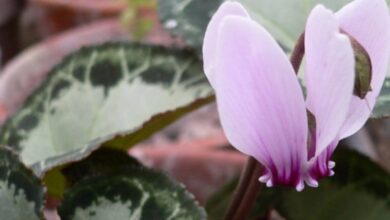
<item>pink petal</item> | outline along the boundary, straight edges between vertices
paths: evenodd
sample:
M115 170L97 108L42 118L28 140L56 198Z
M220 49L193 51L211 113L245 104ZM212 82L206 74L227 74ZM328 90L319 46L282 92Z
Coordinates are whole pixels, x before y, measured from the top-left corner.
M371 86L373 91L368 94L364 101L357 97L353 97L350 107L348 118L341 132L341 138L348 137L357 131L362 127L369 117L371 112L374 107L384 81L387 72L390 49L390 19L389 10L385 0L355 0L340 10L337 15L342 29L354 37L366 50L371 58L372 66L372 79Z
M354 67L355 61L352 47L348 37L339 33L339 25L335 15L330 11L321 6L315 6L310 15L306 26L305 37L306 63L305 81L307 88L307 108L316 117L316 133L315 156L317 156L327 148L337 137L345 121L349 108L353 93L354 81L355 74Z
M203 47L204 70L209 81L213 86L214 77L214 73L215 55L218 33L221 23L227 16L240 16L249 18L249 15L240 3L227 1L221 5L210 21L206 30L205 35Z
M307 138L307 118L303 95L297 79L289 60L276 42L265 29L249 19L236 16L229 16L223 20L217 42L215 61L215 71L218 77L214 83L221 122L228 139L238 150L254 157L267 168L267 172L260 180L266 182L268 186L279 184L291 185L300 188L302 184L301 174L303 166L307 158L306 142Z
M334 172L333 169L335 165L335 161L330 161L332 155L339 142L337 137L328 147L317 156L310 160L308 164L308 169L307 174L305 180L307 184L313 187L317 187L318 185L318 180L319 180L324 177L331 176L335 173Z

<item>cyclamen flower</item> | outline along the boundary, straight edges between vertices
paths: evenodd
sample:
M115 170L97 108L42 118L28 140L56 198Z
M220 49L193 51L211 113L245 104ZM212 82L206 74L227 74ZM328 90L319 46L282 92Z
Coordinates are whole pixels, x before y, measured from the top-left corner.
M304 78L307 91L306 101L293 68L284 52L277 43L263 27L252 20L243 7L238 2L225 2L212 18L207 28L203 46L204 70L215 92L221 123L227 137L233 146L242 152L255 158L266 168L259 180L270 186L278 184L294 186L299 191L304 188L304 182L310 186L316 187L320 178L333 175L332 168L336 165L330 158L340 140L351 135L360 129L369 117L377 99L386 75L390 49L390 17L385 0L356 0L334 13L320 5L315 7L310 14L305 29L305 53L306 61ZM355 62L353 49L349 38L343 32L353 37L367 52L372 65L371 91L362 99L353 95L355 72ZM316 131L311 133L308 128L307 110L315 117ZM309 135L311 142L308 147Z

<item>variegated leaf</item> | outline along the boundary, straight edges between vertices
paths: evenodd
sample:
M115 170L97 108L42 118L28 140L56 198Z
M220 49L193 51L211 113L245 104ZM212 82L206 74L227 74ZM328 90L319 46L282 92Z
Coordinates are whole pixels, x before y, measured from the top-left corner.
M4 126L0 139L1 143L9 144L19 151L24 162L29 165L39 163L33 166L39 171L47 169L49 165L60 165L63 161L67 162L84 158L88 153L102 144L124 149L129 147L188 112L213 100L211 96L212 91L202 71L201 61L191 51L127 43L115 43L86 48L70 56L53 70L43 85L28 100L21 110L16 113Z
M65 159L68 155L59 157L57 160L52 161L52 158L46 161L45 168L52 168L47 170L41 168L39 163L31 167L39 174L40 174L48 189L48 195L62 199L65 189L71 186L85 178L109 173L119 168L131 166L137 166L141 164L135 159L129 156L127 151L120 150L104 147L100 148L99 145L92 146L84 152L75 151L77 152L71 156L69 161Z
M43 219L43 213L42 213L44 201L44 189L39 179L34 175L32 171L27 168L19 161L19 157L10 149L6 147L0 147L0 219L13 220L23 220L27 219L36 220Z
M63 220L105 220L109 219L122 220L148 220L155 219L174 220L178 219L183 220L205 220L206 216L204 210L197 205L192 195L187 192L182 186L174 182L164 175L147 169L138 167L139 168L128 168L108 175L104 175L84 180L78 183L66 193L63 201L59 209L59 214Z

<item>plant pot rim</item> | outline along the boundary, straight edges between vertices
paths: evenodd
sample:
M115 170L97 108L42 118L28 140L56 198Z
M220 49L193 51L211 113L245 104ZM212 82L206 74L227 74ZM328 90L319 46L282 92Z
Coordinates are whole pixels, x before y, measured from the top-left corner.
M126 1L122 0L101 0L97 1L85 0L28 0L32 3L36 3L41 4L48 6L55 7L60 7L67 8L72 10L91 11L101 12L106 13L113 14L117 14L123 11L126 7L127 6Z

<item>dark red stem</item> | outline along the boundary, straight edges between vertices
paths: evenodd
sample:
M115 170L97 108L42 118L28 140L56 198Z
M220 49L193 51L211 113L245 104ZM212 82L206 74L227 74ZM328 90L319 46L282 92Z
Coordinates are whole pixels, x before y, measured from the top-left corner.
M302 62L303 57L305 53L305 46L304 41L305 37L305 33L302 33L299 37L297 42L294 48L290 58L290 61L297 75L300 66Z
M227 212L224 219L227 220L232 220L245 219L249 213L249 212L253 206L259 191L260 191L260 183L258 182L258 178L261 173L261 165L252 157L248 157L248 159L242 173L237 187L233 195L233 198L230 204Z

